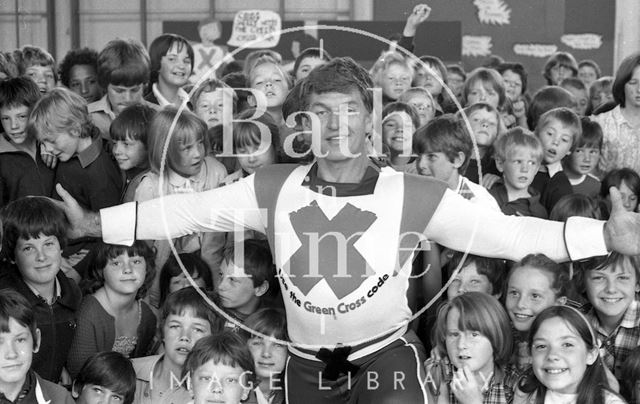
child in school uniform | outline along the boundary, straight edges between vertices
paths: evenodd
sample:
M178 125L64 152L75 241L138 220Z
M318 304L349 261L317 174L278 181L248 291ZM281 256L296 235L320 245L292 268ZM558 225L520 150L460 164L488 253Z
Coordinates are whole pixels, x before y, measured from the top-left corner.
M190 287L181 289L170 294L162 307L159 324L159 337L164 349L162 354L133 359L132 363L136 373L135 404L151 404L186 403L191 397L184 382L183 374L184 366L188 354L194 350L194 346L200 339L223 330L224 322L194 288Z
M189 100L189 96L183 88L188 83L193 69L194 51L187 39L179 35L167 33L154 38L149 48L150 66L150 79L151 89L144 98L148 102L162 106L172 105L178 107L184 102Z
M18 77L5 80L0 82L0 121L5 132L0 138L0 206L25 196L51 196L54 183L54 171L46 165L42 158L41 151L41 146L37 141L34 133L28 130L28 118L31 110L40 97L40 93L36 84L30 79L23 77Z
M541 142L529 132L518 127L510 130L496 141L494 147L496 167L502 174L502 183L496 183L489 192L496 200L503 213L509 215L531 216L543 218L548 218L548 212L540 201L540 193L531 186L543 158L543 152Z
M30 403L45 404L49 403L64 404L75 404L70 394L61 386L44 379L32 368L33 355L41 350L42 336L37 323L35 314L29 301L17 292L12 290L3 290L0 294L0 402L7 403Z
M55 67L55 61L51 54L39 46L25 45L14 54L19 56L19 68L21 73L25 76L31 79L36 83L41 94L46 94L55 88L58 80L57 73Z
M254 89L247 99L249 104L253 107L259 107L259 97L266 99L266 110L272 117L280 129L281 134L289 133L292 130L286 126L285 121L286 117L283 116L282 109L283 104L293 84L292 78L284 69L281 64L275 62L273 58L269 56L261 56L254 61L247 75L247 87Z
M80 306L82 296L79 287L61 271L62 259L62 251L67 239L68 222L63 212L46 198L24 198L11 203L3 209L3 253L11 263L0 271L0 289L15 289L25 298L32 309L42 337L39 351L34 354L32 368L43 378L56 383L60 380L63 369L75 330L77 312Z
M119 204L123 186L120 171L105 146L97 127L91 123L86 104L83 98L65 88L56 88L38 101L30 115L29 124L37 135L38 140L42 142L46 151L54 155L59 161L56 168L55 183L62 185L78 202L85 209L94 211ZM87 249L87 255L74 265L75 271L84 276L87 272L91 253L97 245L95 238L72 239L64 252L65 258ZM56 192L53 197L59 198Z
M404 92L410 88L414 73L413 69L409 62L400 52L393 51L389 51L382 54L375 63L372 68L370 73L375 86L382 90L382 100L384 106L396 101Z
M256 371L256 385L247 402L256 402L260 404L284 404L285 400L284 383L284 371L288 355L288 340L286 317L283 309L263 308L249 316L245 321L245 325L251 332L244 330L240 333L247 339L247 344L252 355Z
M497 211L499 207L495 200L486 189L470 181L461 174L466 170L471 155L472 145L470 137L460 120L453 115L447 114L433 119L425 126L418 129L413 138L413 149L418 155L416 162L418 174L433 177L447 183L448 187L468 199L475 202L480 203Z
M175 107L167 106L156 113L149 126L149 133L154 134L148 138L150 170L144 175L136 189L134 199L140 202L171 194L199 192L217 188L226 176L227 172L223 165L212 156L207 154L209 147L206 124L193 113L185 110L179 113ZM189 252L197 252L216 274L221 261L225 241L224 234L207 232L192 234L171 240L157 240L152 243L156 251L156 265L161 269L171 253L170 243L174 244L178 253ZM159 293L159 278L157 277L149 293L150 303L157 308ZM170 132L174 119L176 119L175 129ZM166 157L163 172L163 155L166 150ZM163 180L163 189L159 188L161 176ZM168 149L165 148L168 140Z
M276 275L271 253L266 242L261 240L248 239L235 244L234 248L226 250L224 259L215 283L221 306L233 317L241 322L262 307L268 307L269 303L268 299L272 294L275 284ZM236 324L229 324L229 326L236 328Z
M559 86L569 91L573 95L575 102L574 110L578 116L582 117L586 116L591 109L588 87L579 79L575 77L563 79Z
M564 170L572 186L573 192L585 195L594 198L598 196L601 186L600 181L595 175L600 157L601 150L603 142L603 134L602 129L598 123L582 116L581 120L582 134L576 144L576 148L569 156L564 159L563 164Z
M531 185L541 194L540 201L549 213L557 201L564 196L574 192L567 176L564 172L561 163L563 159L574 151L581 135L582 129L579 117L571 110L567 108L556 108L546 112L540 117L535 133L542 143L543 151L543 162Z
M489 177L500 178L500 173L496 166L494 155L494 144L497 138L501 136L503 126L500 114L497 109L486 103L482 102L477 102L461 111L466 115L472 130L472 136L474 137L478 150L482 178L479 178L478 161L473 150L466 170L463 175L476 184L480 184L489 189L492 187L487 183ZM462 112L458 112L458 117L463 120Z
M98 247L89 277L82 283L85 296L77 316L77 326L67 362L67 367L72 377L76 377L85 361L97 352L108 351L118 352L128 358L141 357L147 355L152 343L156 328L156 319L148 304L142 300L156 273L154 266L154 254L150 247L142 241L137 241L130 247L118 245L102 244Z
M89 103L97 101L103 96L103 90L98 83L97 70L97 65L98 53L93 49L87 47L83 48L69 50L60 63L59 69L60 83L74 92L81 96Z
M135 104L124 109L112 123L109 130L112 143L112 153L124 178L124 188L121 198L122 202L130 202L134 200L135 191L145 174L149 171L148 148L148 130L149 124L156 111L152 108L142 104Z
M136 103L142 103L156 109L157 105L148 102L143 99L143 91L150 78L150 60L147 51L139 41L131 39L115 39L108 42L99 54L97 71L99 84L105 90L105 95L99 100L88 105L89 118L99 130L103 138L109 139L109 127L112 121L127 107Z
M255 387L255 368L253 359L244 339L237 334L230 331L225 331L201 339L197 342L187 358L184 371L189 378L189 389L194 399L187 404L203 404L215 402L230 404L238 404L248 399L250 391Z

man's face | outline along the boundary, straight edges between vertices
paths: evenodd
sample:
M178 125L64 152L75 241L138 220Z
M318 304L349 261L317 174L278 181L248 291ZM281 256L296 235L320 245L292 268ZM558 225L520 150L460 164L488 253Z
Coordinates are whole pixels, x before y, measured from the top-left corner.
M335 161L344 160L356 157L366 152L366 135L372 131L372 121L371 114L367 109L360 94L354 89L348 93L330 92L320 94L312 93L309 98L309 111L319 119L320 128L312 127L312 119L304 119L305 129L314 131L313 135L319 137L322 155L329 160Z

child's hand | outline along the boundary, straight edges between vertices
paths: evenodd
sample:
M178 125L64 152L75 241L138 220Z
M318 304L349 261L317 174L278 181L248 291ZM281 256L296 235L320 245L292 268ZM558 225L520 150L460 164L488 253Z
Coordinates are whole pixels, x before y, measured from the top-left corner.
M526 112L525 103L522 99L518 99L518 100L513 102L512 105L513 113L516 118L520 119L524 117L525 117Z
M414 7L412 12L409 16L407 20L407 24L410 24L416 27L428 19L429 15L430 15L431 9L428 5L424 4L419 4Z
M457 400L462 404L483 404L481 387L472 372L466 366L465 368L459 369L454 373L451 385L452 391Z
M403 33L403 35L407 37L411 37L415 36L416 28L422 23L430 16L431 9L428 5L424 4L419 4L414 7L412 13L408 17Z
M51 169L55 169L55 168L57 164L58 160L53 154L49 153L43 148L42 147L40 151L41 157L46 166L50 168Z
M515 124L517 120L517 117L513 115L509 114L503 114L502 117L503 122L505 127L509 128Z

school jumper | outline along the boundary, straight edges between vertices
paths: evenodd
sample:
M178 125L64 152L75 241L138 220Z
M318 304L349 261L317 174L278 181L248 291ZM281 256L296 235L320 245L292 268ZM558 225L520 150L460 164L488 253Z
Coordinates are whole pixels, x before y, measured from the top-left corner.
M529 216L547 219L548 215L547 211L540 201L540 196L537 190L530 186L527 190L531 196L526 198L521 198L511 201L508 200L508 193L504 184L498 183L492 187L489 193L495 198L503 213L506 215Z
M547 211L550 212L558 201L564 196L569 195L573 193L573 189L566 174L562 171L562 167L560 162L545 167L546 171L540 170L536 174L532 183L531 186L540 193L540 201Z
M601 182L594 176L590 174L587 174L576 180L569 179L574 193L579 194L585 195L592 198L597 198L600 192Z
M77 316L77 329L68 355L67 368L74 379L87 359L98 352L109 351L113 350L116 337L115 318L108 313L94 296L88 295L84 299ZM156 317L146 303L138 300L139 314L139 324L137 330L137 339L135 348L128 357L133 358L145 356L149 349L156 331Z
M388 396L403 402L425 402L426 392L423 384L425 352L414 333L406 331L411 315L406 296L413 253L419 242L428 237L443 245L456 250L468 249L471 253L519 260L531 250L540 251L559 261L606 252L603 236L603 222L585 218L571 218L569 223L546 222L531 218L515 218L475 205L449 190L444 182L369 166L362 180L357 184L328 183L317 176L317 165L301 166L279 164L266 167L230 185L206 192L171 196L139 204L127 204L101 211L103 236L108 242L132 243L134 238L145 239L162 238L165 233L164 222L157 219L160 211L167 220L169 232L173 237L199 231L230 231L238 225L266 233L274 256L285 304L289 335L293 343L286 368L287 400L291 403L328 403L355 400L374 402ZM380 373L378 390L368 389L364 375L368 370ZM405 391L393 390L393 371L403 372ZM340 395L345 389L350 398ZM352 375L349 385L345 376Z
M0 404L76 404L71 395L64 387L41 378L36 372L30 369L27 373L25 381L20 392L14 401L10 401L5 397L3 393L0 393Z
M89 147L65 162L59 162L56 171L55 182L61 184L77 201L83 208L93 212L103 208L119 204L123 186L121 173L116 163L103 146L103 142L94 126L92 136L92 142ZM63 256L67 257L83 249L96 250L96 238L84 237L79 239L69 240L67 247L63 250ZM87 273L92 254L90 252L84 259L75 265L74 269L84 277ZM53 198L62 199L56 192Z
M40 150L40 146L36 146L34 158L28 153L17 148L3 136L0 136L0 206L6 205L10 202L26 196L45 196L50 197L54 186L54 171L45 165L41 157Z
M0 272L0 289L10 288L15 290L25 297L34 311L36 323L41 332L41 344L38 352L33 355L32 369L45 379L55 383L59 381L62 369L66 361L76 327L76 315L81 303L82 297L80 290L75 282L66 277L61 270L56 276L56 298L53 304L49 304L41 297L36 295L32 289L24 282L16 266L4 268Z

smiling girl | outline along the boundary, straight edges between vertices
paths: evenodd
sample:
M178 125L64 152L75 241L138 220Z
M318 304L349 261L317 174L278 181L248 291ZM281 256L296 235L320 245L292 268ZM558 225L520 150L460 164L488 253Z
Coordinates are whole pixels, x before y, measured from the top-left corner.
M596 337L587 320L580 312L568 306L552 306L541 312L532 325L529 342L533 358L533 370L520 381L514 403L541 403L572 404L576 403L611 404L625 403L608 386L604 367L598 353Z
M182 87L188 83L193 67L194 53L192 47L184 37L174 34L163 34L154 39L149 48L150 64L150 76L151 90L145 97L146 101L162 106L171 105L178 107L184 100L188 100L189 96Z
M93 268L84 289L91 294L86 296L78 314L76 332L71 347L67 365L71 375L75 377L85 361L95 353L105 351L113 351L121 353L126 357L139 357L145 355L152 341L155 331L156 319L148 305L141 300L155 275L153 251L143 242L137 241L130 247L101 244L97 251Z

